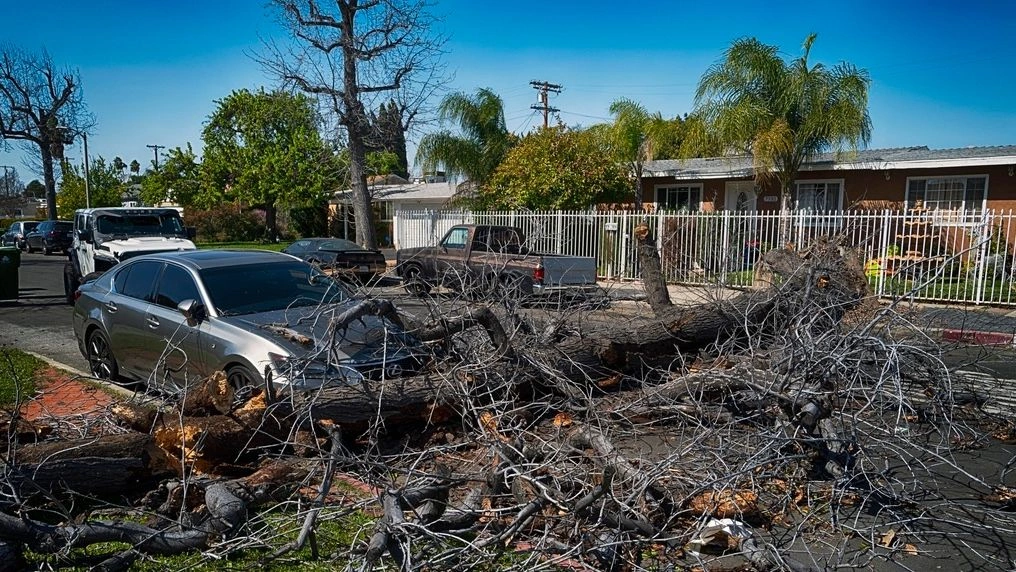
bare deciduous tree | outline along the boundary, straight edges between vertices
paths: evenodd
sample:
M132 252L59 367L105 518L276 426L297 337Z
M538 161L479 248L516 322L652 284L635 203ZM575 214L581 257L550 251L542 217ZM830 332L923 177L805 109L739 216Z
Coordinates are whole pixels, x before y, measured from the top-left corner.
M366 179L366 143L374 136L369 112L383 102L396 101L406 130L437 84L439 67L437 58L444 39L431 33L430 3L426 0L376 0L362 3L357 0L338 0L322 3L311 0L275 0L274 4L281 10L282 20L296 41L288 47L269 44L261 63L286 84L317 96L339 126L346 130L357 242L369 248L377 247L370 194Z
M20 141L29 151L38 151L41 158L47 202L48 218L57 219L54 161L63 158L63 146L69 142L67 137L85 131L92 126L93 120L84 103L80 78L75 70L58 70L46 50L36 54L8 44L0 47L0 137L6 142L11 140Z

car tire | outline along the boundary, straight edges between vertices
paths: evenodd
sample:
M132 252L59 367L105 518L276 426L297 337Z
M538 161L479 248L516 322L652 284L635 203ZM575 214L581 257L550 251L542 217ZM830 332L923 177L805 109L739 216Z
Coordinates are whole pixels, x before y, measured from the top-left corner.
M25 252L29 254L33 253L35 251L30 243L26 241L25 246L26 244Z
M96 328L87 335L85 347L89 370L93 377L113 381L117 380L119 375L119 368L114 356L108 339L102 331Z
M404 270L403 276L405 289L410 294L417 297L423 297L430 293L431 289L431 285L423 278L422 270L419 266L411 265Z
M234 390L234 402L243 402L251 397L253 390L261 386L260 378L247 367L243 365L233 365L226 369L226 373L227 381Z

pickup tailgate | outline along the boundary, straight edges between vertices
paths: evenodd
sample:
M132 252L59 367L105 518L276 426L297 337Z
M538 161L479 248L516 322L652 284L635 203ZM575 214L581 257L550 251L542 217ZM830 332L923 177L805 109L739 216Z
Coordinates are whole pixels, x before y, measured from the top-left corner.
M544 272L544 285L551 286L591 285L596 283L596 260L592 257L542 254L542 261Z

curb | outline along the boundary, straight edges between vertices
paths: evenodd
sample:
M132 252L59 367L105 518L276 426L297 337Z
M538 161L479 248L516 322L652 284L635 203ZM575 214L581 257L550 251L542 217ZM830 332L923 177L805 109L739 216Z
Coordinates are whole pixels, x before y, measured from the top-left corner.
M946 328L941 330L941 339L945 341L968 343L974 345L999 346L1016 346L1016 334L1011 333L955 329Z

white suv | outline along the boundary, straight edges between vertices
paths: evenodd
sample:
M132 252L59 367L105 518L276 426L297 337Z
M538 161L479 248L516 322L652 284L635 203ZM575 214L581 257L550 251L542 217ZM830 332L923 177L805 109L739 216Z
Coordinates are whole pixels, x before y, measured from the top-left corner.
M93 274L101 273L129 258L145 254L186 250L194 250L194 229L184 226L178 209L171 208L123 207L78 209L74 215L73 241L64 273L64 283L67 302L73 304L74 291Z

